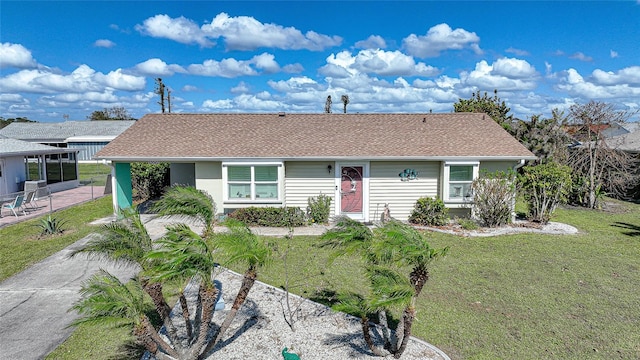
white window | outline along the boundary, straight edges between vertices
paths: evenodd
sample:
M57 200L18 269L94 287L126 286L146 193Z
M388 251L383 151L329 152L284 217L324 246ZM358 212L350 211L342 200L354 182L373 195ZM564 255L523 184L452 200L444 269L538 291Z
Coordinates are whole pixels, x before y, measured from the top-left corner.
M281 180L280 169L283 167L279 164L257 164L253 165L237 164L224 165L224 172L226 200L233 201L268 202L278 201L280 198L280 186Z
M471 185L474 179L478 177L479 162L473 162L462 163L452 162L446 162L444 165L444 188L443 195L444 201L453 202L467 202L472 200L473 196L471 189Z

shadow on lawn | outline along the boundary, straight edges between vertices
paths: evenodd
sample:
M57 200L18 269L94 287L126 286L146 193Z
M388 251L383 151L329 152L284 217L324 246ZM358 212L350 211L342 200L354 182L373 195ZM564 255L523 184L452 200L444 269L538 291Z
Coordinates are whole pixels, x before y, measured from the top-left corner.
M632 231L623 231L622 233L628 236L636 237L640 237L640 226L622 222L617 222L612 225L612 226L624 229L630 230Z

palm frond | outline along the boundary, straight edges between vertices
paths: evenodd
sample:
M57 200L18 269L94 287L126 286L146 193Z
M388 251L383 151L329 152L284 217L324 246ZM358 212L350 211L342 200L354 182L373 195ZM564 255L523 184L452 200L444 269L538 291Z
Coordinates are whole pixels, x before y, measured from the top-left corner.
M371 311L369 306L369 302L361 295L356 293L350 292L345 293L339 293L337 296L337 303L331 307L337 311L344 312L357 317L361 318L365 318Z
M152 246L152 242L140 218L139 213L132 210L124 210L123 214L124 218L120 221L103 225L99 232L98 236L94 237L82 247L71 252L70 257L76 256L79 254L84 253L94 257L106 259L119 263L136 263L140 265L144 268L144 254L150 250Z
M411 266L419 264L425 266L438 257L443 256L447 253L448 248L437 250L431 247L423 234L411 226L397 221L392 221L374 230L375 238L372 247L372 251L381 262L393 262Z
M272 259L272 250L261 238L256 235L243 223L233 219L225 220L224 225L228 228L228 232L222 233L218 233L214 235L213 244L224 260L225 265L241 263L247 264L251 267L258 267L268 265Z
M370 307L376 310L396 307L403 307L410 303L411 299L415 292L406 276L390 268L381 266L370 266L366 269L372 290L372 295L370 301Z
M216 264L213 258L212 250L208 243L199 235L190 229L189 225L183 224L176 224L167 227L167 232L165 236L157 241L158 247L147 254L146 259L154 261L154 267L147 272L155 281L176 280L181 280L188 279L195 276L207 282L211 282L211 275Z
M173 186L153 205L152 210L160 215L172 215L193 216L204 222L206 227L210 228L214 223L216 211L216 205L212 198L204 190L199 190L194 187Z
M359 253L363 251L368 252L373 236L372 231L364 224L345 216L340 216L337 220L334 227L326 231L320 238L322 241L319 246L337 249L329 255L329 261L331 262L341 255L349 255Z
M77 311L82 316L71 324L74 325L85 323L103 323L120 326L133 324L149 309L144 300L144 293L138 281L134 279L127 285L124 284L116 277L104 270L100 270L85 282L80 290L81 298L70 308Z

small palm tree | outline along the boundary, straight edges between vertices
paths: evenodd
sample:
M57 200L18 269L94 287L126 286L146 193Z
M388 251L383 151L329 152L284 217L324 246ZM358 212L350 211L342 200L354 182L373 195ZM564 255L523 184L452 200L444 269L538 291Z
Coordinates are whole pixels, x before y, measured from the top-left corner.
M213 258L213 249L211 243L193 231L185 224L178 224L167 227L167 234L157 242L158 248L148 253L147 259L158 262L151 271L152 278L156 281L180 280L184 282L195 280L199 282L198 298L197 305L198 309L195 321L192 327L184 290L180 291L180 300L185 320L188 341L190 348L188 358L197 358L205 344L218 295L218 291L213 280L213 275L217 265Z
M411 268L408 278L409 283L413 291L410 301L403 311L403 334L395 334L398 336L402 335L402 341L400 345L394 352L394 357L399 358L405 350L411 333L412 326L416 313L416 304L418 297L429 278L428 267L433 260L445 256L448 252L448 247L437 250L431 247L422 234L412 227L397 221L392 221L375 230L375 236L376 240L373 250L377 257L394 263L400 266L406 266Z
M168 215L191 216L196 218L204 223L205 228L202 235L205 237L209 236L213 231L213 227L215 223L216 207L215 203L211 197L204 190L199 190L194 187L174 186L167 190L165 194L153 205L152 210L162 216Z
M75 302L72 308L82 316L71 324L76 325L88 323L93 324L99 323L114 326L133 326L133 332L139 342L143 344L147 350L160 359L165 354L178 359L178 353L167 343L161 338L146 315L148 308L145 304L143 291L140 283L136 280L131 281L128 286L124 284L116 277L105 271L100 271L91 277L81 288L81 299Z
M86 254L93 257L109 260L117 264L129 265L136 264L144 271L148 271L154 265L145 258L146 254L152 250L152 241L138 212L132 209L124 209L121 213L122 220L104 225L99 232L98 236L94 237L82 247L72 251L69 257L74 257L80 254ZM176 328L171 320L170 313L171 309L166 302L162 293L162 283L150 281L148 277L141 276L140 280L143 288L150 296L168 332L174 336L177 332Z
M229 313L215 335L214 340L209 343L202 354L201 358L213 349L214 345L221 340L224 334L233 321L237 313L246 300L250 291L256 280L258 275L258 269L269 264L272 259L272 252L270 248L243 223L229 218L224 225L230 230L226 233L214 234L213 244L217 250L216 255L219 255L223 261L222 265L227 266L235 264L243 264L247 265L240 288Z
M387 354L378 348L374 343L371 337L370 321L369 314L373 312L373 310L368 299L359 294L350 292L343 294L339 294L337 298L338 302L333 308L338 311L344 312L360 318L360 321L363 333L364 340L368 347L374 355L383 357L387 355Z
M343 254L360 253L365 260L368 279L372 290L367 309L377 311L383 327L383 334L385 338L385 347L398 359L405 350L415 317L415 306L417 299L429 277L427 266L435 259L446 254L449 248L438 250L431 248L422 234L410 226L394 220L385 223L372 231L367 227L350 219L340 219L335 228L326 232L322 237L325 241L322 245L340 248L336 256ZM395 330L394 335L391 340L387 330L386 317L386 309L403 306L403 319ZM402 275L400 269L407 266L411 268L411 273L407 276ZM365 334L365 341L370 334Z

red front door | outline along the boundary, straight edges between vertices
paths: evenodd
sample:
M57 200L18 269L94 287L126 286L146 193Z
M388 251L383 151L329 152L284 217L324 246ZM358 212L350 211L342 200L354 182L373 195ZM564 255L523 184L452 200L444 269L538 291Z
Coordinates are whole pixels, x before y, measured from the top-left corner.
M363 209L363 166L343 166L341 169L341 213L362 213Z

